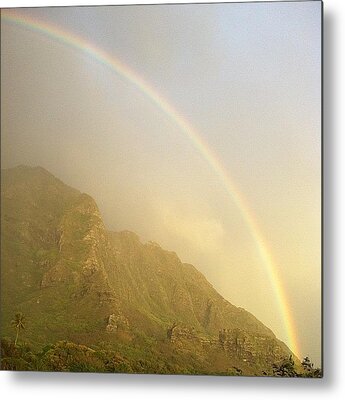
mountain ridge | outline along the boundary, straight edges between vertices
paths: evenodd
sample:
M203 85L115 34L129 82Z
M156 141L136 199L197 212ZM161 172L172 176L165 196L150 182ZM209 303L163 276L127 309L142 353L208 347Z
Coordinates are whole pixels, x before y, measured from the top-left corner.
M92 197L68 186L42 167L19 167L2 170L1 203L1 267L2 335L11 335L10 321L16 311L21 310L30 320L26 333L27 340L38 347L46 343L67 339L74 342L89 345L105 343L109 346L122 347L125 354L133 352L134 344L142 337L146 346L149 342L158 348L168 340L170 351L177 351L181 359L187 355L199 365L193 358L198 357L208 366L210 357L220 359L218 369L223 368L227 362L234 361L245 371L252 374L291 354L287 346L276 338L273 332L247 311L233 305L219 294L201 273L192 265L181 261L175 252L164 250L155 242L142 243L136 233L128 231L117 232L107 231L96 203Z

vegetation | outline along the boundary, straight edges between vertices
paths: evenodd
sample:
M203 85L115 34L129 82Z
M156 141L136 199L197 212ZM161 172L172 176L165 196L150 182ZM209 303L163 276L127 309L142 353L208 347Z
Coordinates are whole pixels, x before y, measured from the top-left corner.
M21 312L20 313L16 313L15 318L11 321L11 325L16 329L16 335L14 345L17 346L17 342L19 334L20 331L25 329L25 318Z
M323 374L322 375L322 370L319 368L314 368L314 364L311 361L308 356L303 359L302 364L304 371L303 376L307 377L316 378L322 378Z
M298 376L298 374L295 369L295 364L293 359L291 355L288 358L283 360L279 363L274 363L273 366L273 376L290 377L294 377Z
M299 372L296 368L295 363L291 355L290 354L289 358L284 359L279 363L274 363L272 367L273 369L273 376L282 377L293 377L316 378L322 378L322 371L319 367L314 369L313 364L310 360L309 357L305 357L302 362L303 372Z
M234 376L248 375L239 368L235 366L210 372L206 364L202 366L191 359L181 367L181 359L175 355L166 353L163 357L157 353L148 351L134 357L129 351L126 357L118 351L111 350L101 345L90 347L66 341L61 341L44 347L35 353L27 343L16 346L11 339L3 338L1 342L1 369L10 370L77 372L134 373L169 374L210 374ZM272 373L263 372L259 375L266 376L312 378L322 378L322 370L309 367L302 372L297 372L293 361L290 357L272 366Z
M1 368L5 370L53 371L76 372L101 372L124 373L141 373L164 374L206 374L206 370L194 368L192 364L188 366L182 367L173 357L169 360L163 359L148 351L140 357L134 357L128 353L129 358L124 356L118 352L110 350L106 350L101 346L97 346L89 347L65 341L58 342L53 345L47 345L35 353L29 345L14 346L13 341L5 338L1 340Z

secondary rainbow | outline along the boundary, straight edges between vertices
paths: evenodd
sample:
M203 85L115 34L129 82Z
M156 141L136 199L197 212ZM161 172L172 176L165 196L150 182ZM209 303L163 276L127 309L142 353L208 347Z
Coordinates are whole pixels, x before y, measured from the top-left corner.
M1 14L2 19L43 34L64 44L88 55L101 64L111 69L129 81L141 91L186 134L197 149L203 156L218 177L224 188L240 211L247 226L257 246L261 258L274 291L281 313L286 332L288 344L291 350L299 357L300 354L295 325L286 294L280 279L271 253L257 222L255 217L243 196L236 186L231 178L218 159L216 155L192 125L178 112L176 108L133 70L112 55L110 55L84 38L53 25L17 12L10 9L2 9Z

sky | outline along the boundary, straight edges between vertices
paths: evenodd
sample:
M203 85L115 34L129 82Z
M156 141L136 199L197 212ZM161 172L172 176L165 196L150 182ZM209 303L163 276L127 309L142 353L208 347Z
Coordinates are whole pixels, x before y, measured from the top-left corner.
M176 251L182 261L194 264L228 301L251 312L289 345L284 313L277 299L277 287L272 280L258 245L258 236L263 239L281 289L285 294L285 304L293 322L300 357L307 355L319 366L321 360L321 16L321 4L317 0L308 2L90 7L18 9L6 15L27 16L39 24L48 24L63 32L76 35L111 59L119 60L166 101L197 135L207 152L227 176L243 201L240 205L209 160L182 126L134 82L81 49L5 17L1 26L1 168L8 168L21 164L43 166L66 183L94 197L109 230L135 230L144 241L153 240L167 249ZM259 235L254 235L244 209L254 218Z

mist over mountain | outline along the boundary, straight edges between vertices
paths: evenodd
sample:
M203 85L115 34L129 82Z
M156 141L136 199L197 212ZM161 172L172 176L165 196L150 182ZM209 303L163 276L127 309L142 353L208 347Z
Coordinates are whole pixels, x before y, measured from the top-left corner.
M96 371L132 372L223 374L271 375L273 364L289 357L292 353L285 344L277 339L273 332L246 310L236 307L221 296L194 266L181 261L176 253L162 249L156 242L142 243L137 234L129 231L113 232L106 229L95 200L88 195L66 185L43 168L21 166L1 171L1 337L14 337L11 321L17 312L25 314L27 324L20 338L36 351L50 344L49 351L41 353L45 363L43 369L73 370L69 363L60 364L55 361L64 359L60 353L68 347L73 354L83 354L88 360L85 365L97 365ZM110 352L113 368L104 359L104 350ZM292 356L298 369L301 363Z

